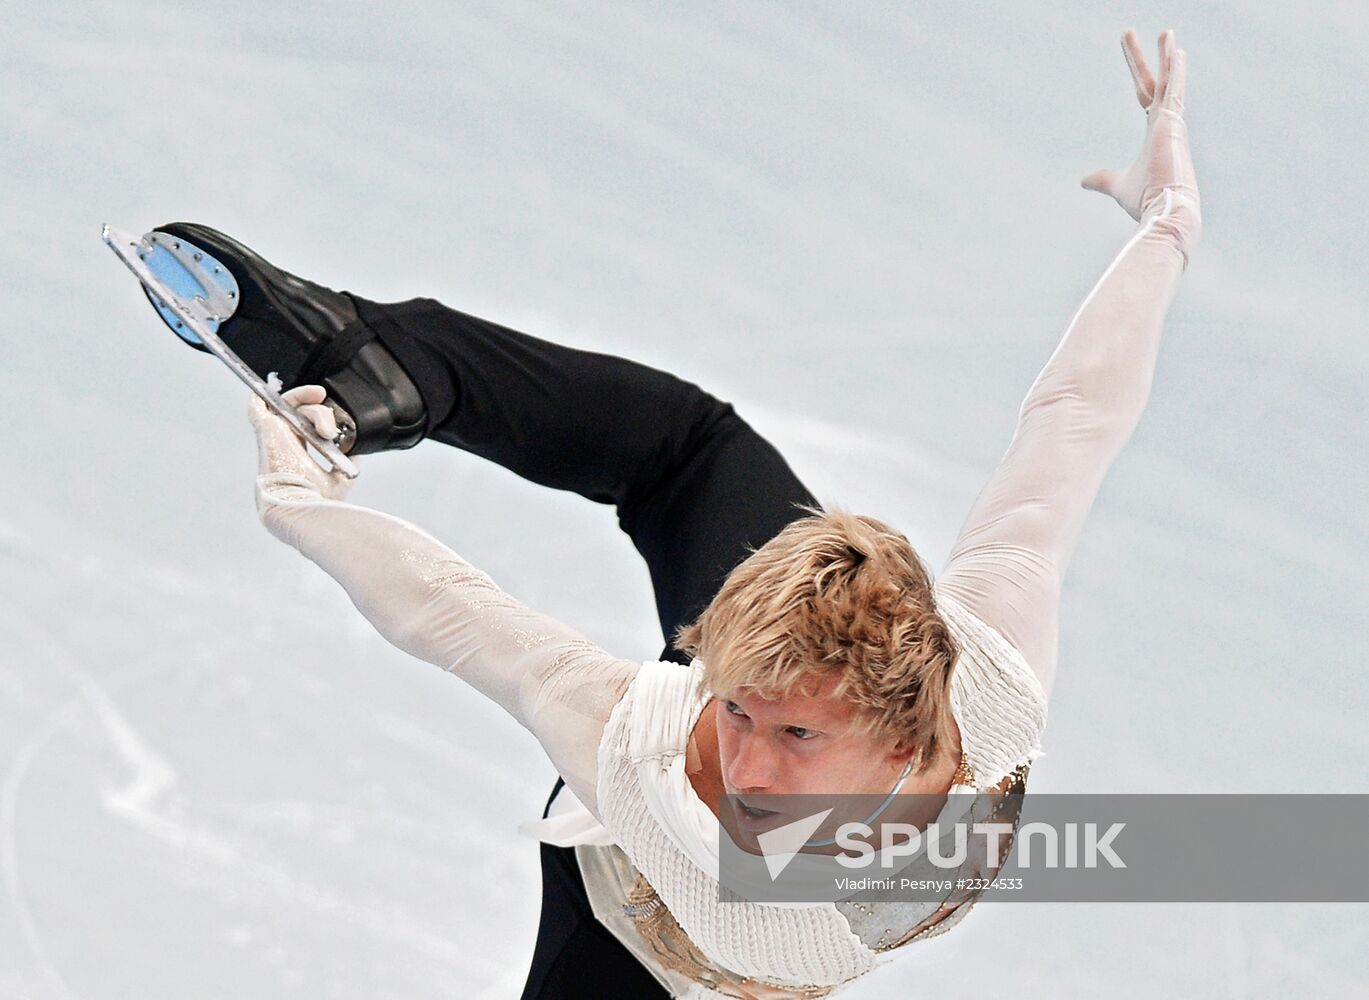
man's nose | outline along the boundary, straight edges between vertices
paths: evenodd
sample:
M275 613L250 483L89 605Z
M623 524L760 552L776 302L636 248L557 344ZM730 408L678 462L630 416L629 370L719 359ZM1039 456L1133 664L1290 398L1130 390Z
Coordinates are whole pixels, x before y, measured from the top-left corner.
M744 736L739 740L736 753L728 767L729 784L738 792L760 792L772 790L776 782L776 763L773 751L766 740L751 736Z

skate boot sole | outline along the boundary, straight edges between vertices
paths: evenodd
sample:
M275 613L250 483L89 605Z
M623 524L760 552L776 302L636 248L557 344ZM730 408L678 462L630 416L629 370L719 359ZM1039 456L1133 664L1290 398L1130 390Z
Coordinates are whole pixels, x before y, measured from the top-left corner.
M210 254L188 242L162 233L152 232L144 238L147 244L136 251L145 266L167 288L186 301L204 299L209 313L203 320L212 332L218 333L221 323L230 318L238 306L239 288L236 280L228 268ZM144 285L144 292L163 320L174 333L191 346L201 351L209 352L205 344L165 302Z

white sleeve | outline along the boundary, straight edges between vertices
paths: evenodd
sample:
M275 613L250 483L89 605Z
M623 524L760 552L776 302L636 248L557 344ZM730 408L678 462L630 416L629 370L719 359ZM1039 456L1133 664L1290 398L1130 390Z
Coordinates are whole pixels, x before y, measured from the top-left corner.
M1060 590L1067 563L1107 469L1130 436L1147 402L1165 316L1200 225L1196 209L1181 192L1166 188L1163 203L1142 224L1088 294L1023 402L1014 435L1002 460L971 509L938 584L1017 647L1048 693L1055 675Z
M324 499L306 479L287 473L268 473L257 477L257 499L260 518L273 534L298 550L338 580L356 606L384 638L402 650L455 674L500 705L536 736L575 795L597 816L597 753L605 721L639 669L639 664L611 657L582 634L523 605L497 587L490 577L434 538L402 519L343 501Z

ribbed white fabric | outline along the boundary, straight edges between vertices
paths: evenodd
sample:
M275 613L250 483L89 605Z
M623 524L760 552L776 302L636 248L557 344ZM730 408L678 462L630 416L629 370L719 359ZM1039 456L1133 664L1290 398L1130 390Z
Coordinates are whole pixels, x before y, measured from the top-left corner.
M938 609L961 648L952 677L951 691L952 709L960 730L962 753L973 771L977 790L993 787L1020 765L1044 755L1039 743L1047 718L1047 698L1040 682L1019 651L1000 634L938 588L936 599Z

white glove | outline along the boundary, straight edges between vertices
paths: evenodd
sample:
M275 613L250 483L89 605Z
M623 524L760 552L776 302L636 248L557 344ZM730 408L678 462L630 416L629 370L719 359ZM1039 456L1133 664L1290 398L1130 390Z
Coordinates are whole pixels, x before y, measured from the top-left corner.
M1186 52L1176 48L1172 29L1159 35L1159 80L1154 79L1149 71L1134 30L1128 29L1121 43L1135 86L1138 100L1147 113L1147 129L1140 154L1127 170L1100 169L1082 179L1081 186L1113 197L1137 222L1164 213L1167 227L1174 232L1185 255L1197 245L1201 232L1200 201L1184 117L1184 98L1186 75ZM1172 193L1168 200L1163 192L1168 188Z
M288 483L311 491L326 499L343 500L350 490L352 479L334 470L323 468L308 452L303 438L282 418L275 413L257 396L253 394L249 408L249 417L257 435L259 462L259 485L265 476L267 482L278 484ZM326 390L320 385L303 385L285 392L282 398L296 408L313 423L316 430L325 438L335 438L338 430L333 410L325 404Z

